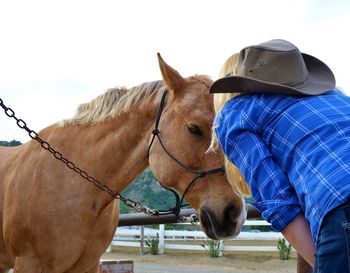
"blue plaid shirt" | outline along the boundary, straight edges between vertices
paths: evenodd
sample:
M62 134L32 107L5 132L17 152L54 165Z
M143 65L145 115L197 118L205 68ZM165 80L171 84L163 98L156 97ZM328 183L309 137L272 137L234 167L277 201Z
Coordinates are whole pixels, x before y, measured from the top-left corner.
M325 215L332 209L349 200L350 194L350 98L339 91L335 90L320 96L312 96L298 97L279 95L259 94L241 95L228 101L216 117L216 132L221 146L228 159L238 167L249 184L258 209L262 212L262 216L278 231L283 230L299 213L303 213L309 222L314 243L316 243L320 226Z

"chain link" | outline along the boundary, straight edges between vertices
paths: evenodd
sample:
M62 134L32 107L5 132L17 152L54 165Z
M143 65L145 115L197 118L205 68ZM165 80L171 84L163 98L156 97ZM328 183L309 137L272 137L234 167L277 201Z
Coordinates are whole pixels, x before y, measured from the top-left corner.
M96 179L81 169L73 162L64 157L60 152L56 150L46 141L39 137L38 133L28 127L25 121L16 117L15 112L4 104L2 99L0 97L0 105L4 110L5 114L9 117L15 119L18 127L26 131L30 138L38 142L44 150L46 150L52 154L56 159L62 162L70 169L78 174L83 178L101 190L109 194L115 199L119 199L126 205L134 209L139 212L142 212L148 215L153 216L159 216L159 211L151 209L145 206L140 203L124 197L119 193L112 190L105 184Z

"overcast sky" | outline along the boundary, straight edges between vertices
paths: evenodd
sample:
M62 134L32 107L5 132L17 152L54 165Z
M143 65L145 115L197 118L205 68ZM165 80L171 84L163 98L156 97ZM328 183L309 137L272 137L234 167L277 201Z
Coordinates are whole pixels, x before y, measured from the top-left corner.
M335 74L339 86L350 95L349 52L350 44L347 30L350 25L350 0L344 0L264 0L240 0L179 0L175 1L159 0L94 1L84 0L36 1L12 1L0 0L0 98L34 129L38 131L59 120L72 116L78 104L85 102L104 92L107 88L119 86L131 87L146 81L157 80L161 78L155 53L160 52L167 63L174 67L184 76L196 74L206 74L216 78L223 62L232 54L249 45L256 44L275 38L286 39L298 46L301 51L316 56L328 64ZM18 140L25 142L30 139L0 110L0 140Z

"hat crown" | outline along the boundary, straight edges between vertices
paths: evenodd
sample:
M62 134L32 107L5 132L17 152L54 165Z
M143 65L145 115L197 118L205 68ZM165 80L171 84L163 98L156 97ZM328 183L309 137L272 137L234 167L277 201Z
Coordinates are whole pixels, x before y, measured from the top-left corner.
M247 47L241 50L236 68L236 75L246 77L252 78L263 81L292 86L308 82L307 81L308 73L302 54L296 46L286 40L276 39L260 44Z

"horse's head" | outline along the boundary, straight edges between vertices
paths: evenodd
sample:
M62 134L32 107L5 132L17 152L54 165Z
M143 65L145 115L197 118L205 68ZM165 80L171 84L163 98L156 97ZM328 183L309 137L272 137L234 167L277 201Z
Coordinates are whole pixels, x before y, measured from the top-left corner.
M168 92L157 128L159 138L155 137L149 152L149 160L152 171L157 178L163 185L173 188L182 195L191 206L197 210L203 231L211 238L216 239L235 236L238 234L246 216L245 205L242 196L235 191L220 168L224 166L224 154L219 150L213 151L208 149L211 141L213 120L215 115L213 103L213 96L207 91L212 82L208 77L198 76L183 78L179 73L164 62L159 55L159 63L162 76Z

